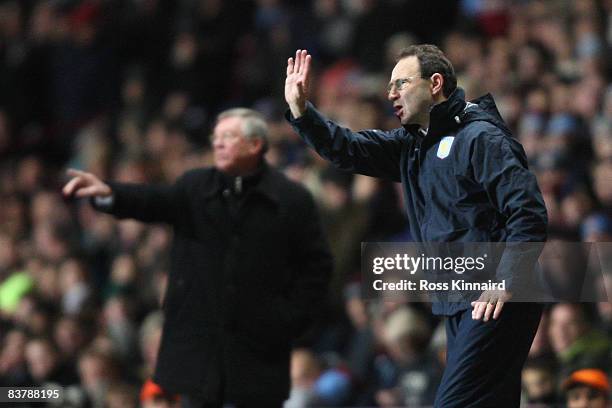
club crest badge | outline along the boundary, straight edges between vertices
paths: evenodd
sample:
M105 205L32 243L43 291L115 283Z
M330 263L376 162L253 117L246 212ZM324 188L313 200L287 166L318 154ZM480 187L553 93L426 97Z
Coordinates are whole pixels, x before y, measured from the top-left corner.
M443 137L439 144L437 152L437 157L441 159L445 159L449 154L455 137L453 136L445 136L447 137Z

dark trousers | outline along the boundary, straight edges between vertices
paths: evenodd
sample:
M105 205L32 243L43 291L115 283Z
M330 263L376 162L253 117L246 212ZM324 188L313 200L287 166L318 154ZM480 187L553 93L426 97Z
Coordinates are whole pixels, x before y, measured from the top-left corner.
M492 407L501 408L520 407L521 372L540 320L543 307L540 303L506 303L498 320L491 319L487 322L473 320L471 316L472 310L468 309L447 318L446 323L447 345L447 365L437 392L434 407L439 408L459 407L463 408L474 407L483 408Z
M269 399L265 399L254 397L248 401L242 400L237 402L226 395L226 388L223 365L221 358L223 351L220 347L218 353L214 354L212 359L209 363L207 369L206 380L202 387L203 395L208 395L207 399L196 395L181 394L181 408L260 408L264 407L275 408L282 408L285 400Z
M282 408L284 401L274 400L268 400L264 401L260 400L254 400L250 402L225 403L221 402L207 402L197 398L191 397L187 395L181 395L181 408L222 408L226 407L239 408L259 408L263 407L270 408Z

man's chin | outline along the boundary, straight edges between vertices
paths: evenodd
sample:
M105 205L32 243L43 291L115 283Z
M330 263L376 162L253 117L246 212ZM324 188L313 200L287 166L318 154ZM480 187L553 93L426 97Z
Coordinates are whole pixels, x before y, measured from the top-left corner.
M413 118L409 116L404 113L400 116L398 118L402 126L410 125L412 121Z
M224 162L218 161L219 162L215 162L214 167L218 170L224 173L228 173L232 167L228 165L228 164Z

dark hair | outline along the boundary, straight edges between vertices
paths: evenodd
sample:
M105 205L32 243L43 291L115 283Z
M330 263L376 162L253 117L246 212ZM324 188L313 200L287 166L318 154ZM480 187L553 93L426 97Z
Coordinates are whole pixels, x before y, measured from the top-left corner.
M416 56L419 62L422 78L428 78L435 73L441 74L444 79L443 90L444 97L448 97L456 89L457 85L456 75L452 64L444 54L437 46L429 44L420 44L418 45L412 45L400 51L397 60L398 62L407 57Z

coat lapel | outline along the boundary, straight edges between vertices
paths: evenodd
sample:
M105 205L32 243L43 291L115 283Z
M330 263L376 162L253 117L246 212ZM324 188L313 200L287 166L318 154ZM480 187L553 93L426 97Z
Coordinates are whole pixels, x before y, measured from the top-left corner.
M204 202L203 211L205 217L214 228L225 237L228 237L231 233L231 222L229 222L229 217L230 215L223 197L223 185L221 181L221 175L218 171L214 170L211 181L204 184L203 198Z

